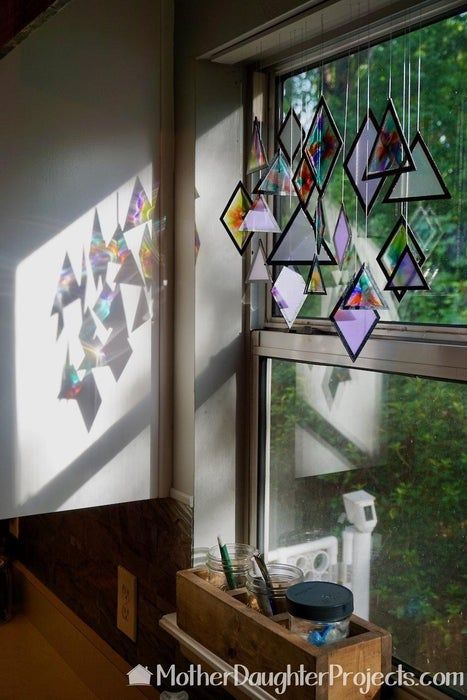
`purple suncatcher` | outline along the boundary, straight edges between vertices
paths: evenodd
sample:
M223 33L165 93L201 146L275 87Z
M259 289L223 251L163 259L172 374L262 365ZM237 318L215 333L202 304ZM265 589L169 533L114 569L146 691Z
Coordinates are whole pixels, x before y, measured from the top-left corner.
M342 202L339 212L333 236L333 241L336 253L336 259L340 269L342 269L348 250L349 250L352 238L352 234L345 208Z
M353 362L357 359L363 348L370 336L380 317L377 311L373 309L343 309L342 305L346 292L340 299L332 312L330 317L349 355Z

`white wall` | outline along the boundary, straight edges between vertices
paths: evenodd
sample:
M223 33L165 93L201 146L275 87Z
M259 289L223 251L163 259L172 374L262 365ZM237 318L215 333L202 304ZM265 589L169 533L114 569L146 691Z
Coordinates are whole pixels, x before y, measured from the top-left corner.
M246 3L206 0L178 0L175 5L175 123L176 127L175 160L175 343L174 488L194 498L194 548L215 544L215 536L220 533L226 541L233 541L241 531L242 484L246 455L243 435L247 418L244 391L245 338L242 333L243 296L242 260L219 221L219 217L235 185L242 175L243 139L243 75L241 67L219 65L196 60L200 55L257 27L300 5L298 1L259 3ZM195 234L201 243L197 259L195 253Z
M152 0L74 0L0 61L0 90L3 97L0 121L0 360L0 385L2 389L0 412L0 518L149 497L154 491L154 477L150 465L152 398L150 394L150 323L128 338L134 353L117 384L106 367L95 372L103 401L92 428L87 432L74 401L59 401L60 377L68 343L73 357L79 364L79 349L67 335L71 326L81 324L79 301L67 307L66 328L56 343L56 316L50 316L57 279L65 252L69 249L74 270L79 277L82 246L89 247L90 227L96 206L102 218L104 239L109 242L118 219L123 226L134 180L138 174L149 194L160 178L152 164L159 162L160 84L160 2ZM126 285L125 311L130 324L135 311L135 289ZM134 231L126 237L129 246L134 245L137 255L141 232Z

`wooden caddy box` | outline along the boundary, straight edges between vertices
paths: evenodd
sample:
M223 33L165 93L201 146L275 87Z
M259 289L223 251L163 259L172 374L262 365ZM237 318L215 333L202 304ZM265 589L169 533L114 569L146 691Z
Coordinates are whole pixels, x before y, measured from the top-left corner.
M273 673L286 672L289 664L291 671L299 671L301 666L308 672L325 673L333 663L340 665L346 672L371 674L378 673L387 674L391 668L392 642L388 632L353 615L350 624L350 634L348 638L328 646L314 647L290 632L286 625L286 616L267 617L246 605L246 589L242 588L231 591L223 591L207 581L207 568L197 568L177 572L177 623L179 628L230 665L240 664L248 668L249 672ZM345 685L340 677L332 685L326 684L302 687L290 685L282 696L274 692L274 687L263 688L273 697L281 697L290 700L301 700L305 697L316 700L369 700L379 697L381 685L372 685L365 694L349 677Z

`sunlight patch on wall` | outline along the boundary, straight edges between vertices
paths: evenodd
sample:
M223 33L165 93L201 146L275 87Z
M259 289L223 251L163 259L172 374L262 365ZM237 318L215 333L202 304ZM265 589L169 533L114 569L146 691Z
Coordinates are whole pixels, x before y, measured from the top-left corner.
M18 515L147 498L151 495L150 431L151 343L152 274L155 257L152 216L154 212L152 166L148 166L20 263L16 271L15 310L16 417L17 421L15 484L16 511Z

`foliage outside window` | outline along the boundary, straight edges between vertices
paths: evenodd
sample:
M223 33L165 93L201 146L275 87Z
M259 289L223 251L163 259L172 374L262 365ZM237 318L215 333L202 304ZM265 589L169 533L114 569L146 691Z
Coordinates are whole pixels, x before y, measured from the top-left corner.
M452 199L412 202L408 206L408 219L427 257L424 270L432 291L408 293L399 304L389 292L384 292L391 308L381 315L382 320L432 324L465 324L467 317L465 274L466 251L463 201L466 177L464 150L466 131L465 109L466 39L467 14L460 14L370 47L364 47L358 52L287 77L281 81L281 119L292 106L300 117L303 127L308 130L323 86L323 93L348 151L367 109L368 101L377 119L382 116L388 96L388 82L391 73L391 94L409 142L416 133L418 107L420 111L420 130L451 194ZM344 177L344 201L357 243L341 274L333 267L322 269L329 295L322 297L310 296L301 312L301 317L327 317L344 287L361 262L367 262L385 286L375 258L399 217L401 205L384 203L382 199L392 180L389 176L367 221L349 181ZM340 157L324 196L329 241L336 221L342 193L342 161ZM296 197L281 199L280 223L285 224L296 205ZM313 215L317 197L312 195L308 208ZM420 61L420 103L417 94L419 57ZM300 269L305 278L308 270Z

